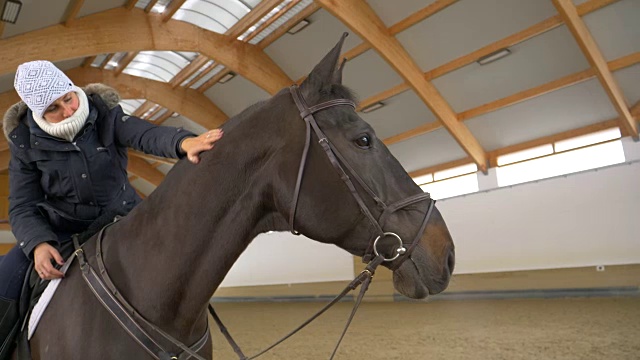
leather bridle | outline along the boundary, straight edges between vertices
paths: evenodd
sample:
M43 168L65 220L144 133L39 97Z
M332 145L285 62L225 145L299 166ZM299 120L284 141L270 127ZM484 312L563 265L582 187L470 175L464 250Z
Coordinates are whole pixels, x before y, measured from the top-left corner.
M311 141L311 129L313 129L324 152L358 204L362 212L374 228L374 234L370 241L363 257L363 262L369 263L374 256L383 256L378 250L378 242L386 237L393 237L398 241L398 245L393 256L384 259L385 263L400 259L391 269L396 270L403 261L408 259L422 236L432 212L435 202L428 193L420 193L389 205L385 204L370 188L341 154L333 145L318 125L313 114L336 106L349 106L355 109L356 105L353 101L346 99L334 99L309 107L306 103L298 87L294 85L289 88L292 96L306 125L306 140L300 164L292 202L289 221L292 233L298 235L294 227L296 209L300 193L300 190ZM385 232L383 228L389 216L398 210L425 200L430 201L420 228L412 242L406 245L398 234L391 232ZM376 219L371 212L358 192L351 178L356 180L360 187L364 189L382 210L380 217Z
M298 87L294 85L289 88L291 94L306 125L306 138L298 173L292 201L289 220L291 232L296 235L301 235L295 228L295 215L305 169L311 142L311 129L313 129L324 152L358 204L362 212L374 228L374 232L363 257L363 262L367 263L366 268L352 281L348 284L338 296L307 320L288 334L265 349L250 357L246 356L234 340L211 305L209 305L209 310L221 331L241 360L255 359L278 345L299 331L318 317L341 299L349 292L362 285L351 313L330 358L333 359L344 336L368 288L377 267L384 262L398 261L389 269L396 270L410 256L420 240L433 211L435 202L428 193L421 193L396 202L387 206L371 189L362 179L353 168L332 144L317 124L313 114L336 106L350 106L355 110L356 106L353 101L346 99L334 99L309 107L306 103ZM402 240L400 236L392 232L385 232L383 228L388 218L396 211L425 200L429 201L427 209L421 225L412 242L407 245ZM363 200L350 177L355 178L358 184L363 188L382 210L380 217L376 219ZM378 242L385 237L393 237L398 241L398 245L393 256L387 258L378 251Z

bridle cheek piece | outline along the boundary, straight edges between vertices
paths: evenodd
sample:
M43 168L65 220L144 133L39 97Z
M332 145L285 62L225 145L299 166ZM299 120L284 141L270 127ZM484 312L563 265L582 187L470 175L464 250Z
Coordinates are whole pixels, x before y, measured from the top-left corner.
M297 85L293 85L289 89L295 103L306 126L306 135L305 144L301 159L291 207L289 220L291 232L296 235L300 234L294 229L295 214L300 193L300 189L311 142L311 128L315 132L319 143L333 166L358 204L362 212L374 228L374 233L371 239L363 257L363 262L370 263L374 257L382 257L383 262L390 262L400 260L390 268L396 270L411 254L419 242L425 229L432 212L435 202L428 193L420 193L387 206L371 189L362 179L344 157L332 144L318 125L313 114L336 106L351 106L355 111L356 105L353 101L346 99L334 99L309 107L306 103ZM411 243L406 246L400 236L392 232L385 232L383 228L389 216L396 211L425 200L429 201L428 207L419 230ZM378 219L374 217L357 190L351 178L355 179L360 186L364 189L383 211ZM386 237L391 237L397 240L398 244L393 254L386 258L378 249L379 242Z

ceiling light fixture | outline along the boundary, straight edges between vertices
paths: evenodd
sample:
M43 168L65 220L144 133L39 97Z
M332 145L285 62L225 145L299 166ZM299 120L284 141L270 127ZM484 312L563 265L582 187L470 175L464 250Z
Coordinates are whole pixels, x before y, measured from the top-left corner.
M231 79L235 77L236 74L232 72L230 72L222 76L218 82L222 84L226 83L231 80Z
M166 9L166 6L164 5L155 5L153 8L154 11L159 13L163 13Z
M382 108L385 104L381 102L376 102L361 109L360 111L363 113L368 113L376 110Z
M15 24L18 18L22 5L21 1L13 0L6 0L2 11L2 15L1 20L4 22Z
M504 48L487 55L482 57L477 60L477 63L481 65L485 65L498 60L507 56L511 54L511 52L508 48Z
M293 35L299 32L311 23L308 20L304 19L302 19L302 20L289 29L287 32L288 33Z

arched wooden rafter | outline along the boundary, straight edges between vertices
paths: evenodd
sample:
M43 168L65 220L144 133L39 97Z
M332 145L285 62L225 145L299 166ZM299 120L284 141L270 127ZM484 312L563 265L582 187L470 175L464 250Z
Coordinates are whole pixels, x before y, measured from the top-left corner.
M13 50L9 52L0 52L0 74L13 73L18 65L35 57L48 59L54 61L91 56L97 54L130 51L159 50L176 51L195 51L213 59L272 94L293 83L280 67L258 47L238 40L232 37L205 30L185 22L173 20L163 23L161 15L150 15L139 9L127 10L123 8L117 8L76 19L73 26L56 25L9 38L0 41L0 48ZM61 51L51 43L66 43L65 51Z

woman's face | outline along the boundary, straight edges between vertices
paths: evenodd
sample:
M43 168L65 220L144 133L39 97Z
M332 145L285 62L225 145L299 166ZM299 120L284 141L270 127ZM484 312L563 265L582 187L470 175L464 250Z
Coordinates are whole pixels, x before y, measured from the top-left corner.
M46 121L50 123L58 123L66 119L75 113L79 106L79 99L77 95L73 90L58 99L51 104L44 112L43 116Z

